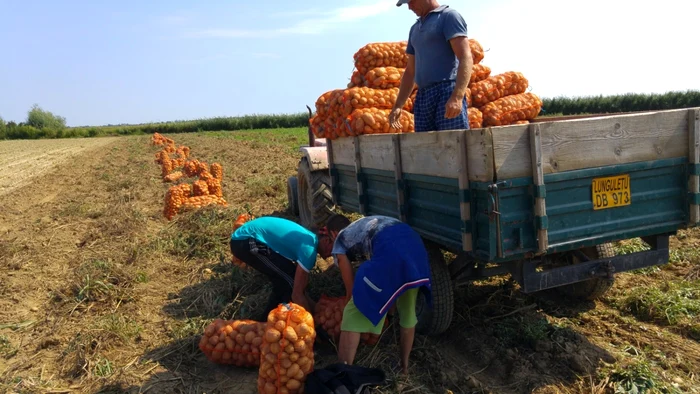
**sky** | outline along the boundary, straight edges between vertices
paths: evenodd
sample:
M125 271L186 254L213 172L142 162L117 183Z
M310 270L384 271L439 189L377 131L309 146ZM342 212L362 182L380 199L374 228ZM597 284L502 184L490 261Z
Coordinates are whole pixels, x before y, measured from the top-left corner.
M393 0L298 0L216 1L152 0L146 1L0 0L0 116L7 121L23 122L33 104L66 118L68 126L76 126L155 122L253 114L299 113L313 107L317 98L326 91L346 87L354 68L353 54L366 43L405 40L416 17L405 5L397 9ZM632 0L492 0L486 1L456 0L439 2L459 11L467 23L469 36L479 41L486 51L483 63L492 68L492 75L507 71L520 71L529 79L530 91L542 97L579 96L699 90L697 17L700 13L700 1L668 0L647 5Z

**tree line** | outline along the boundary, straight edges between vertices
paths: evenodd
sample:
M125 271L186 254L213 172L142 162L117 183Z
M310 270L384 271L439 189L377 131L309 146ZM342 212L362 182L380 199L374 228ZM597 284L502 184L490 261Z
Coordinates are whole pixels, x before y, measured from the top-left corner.
M220 117L204 119L130 125L118 125L75 127L67 127L65 118L44 110L35 104L28 112L26 121L20 123L6 122L0 117L0 139L20 139L65 138L149 134L156 132L163 133L183 133L207 131L226 131L304 127L308 127L308 113L289 114L251 115L235 117ZM630 94L603 96L543 98L543 106L540 116L610 113L674 109L700 107L700 91L689 90L682 92L670 92L662 94Z

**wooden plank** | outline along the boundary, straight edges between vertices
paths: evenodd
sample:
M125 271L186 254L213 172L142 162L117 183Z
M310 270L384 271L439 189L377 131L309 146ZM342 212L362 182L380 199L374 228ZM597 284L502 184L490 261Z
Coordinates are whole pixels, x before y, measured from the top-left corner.
M530 124L529 129L530 152L532 167L533 179L535 186L544 186L544 176L542 160L543 158L542 151L541 130L539 124ZM548 246L548 234L546 228L538 228L537 235L539 254L546 253ZM546 211L545 198L539 197L535 197L535 215L538 217L546 217Z
M494 178L493 143L492 128L484 128L476 130L468 130L465 132L466 138L466 144L468 164L467 163L469 181L480 182L492 182Z
M333 139L333 159L334 164L339 164L351 166L355 167L355 155L353 142L353 138L348 137Z
M423 132L417 133L404 133L400 135L401 143L401 160L404 173L451 178L457 178L459 170L459 150L457 141L460 134L464 134L465 130L458 130L454 131Z
M700 164L700 109L692 109L688 111L688 119L689 163L692 164ZM700 220L700 205L690 203L690 225L696 225ZM690 175L689 182L689 192L694 194L696 193L700 193L700 177L697 175Z
M406 213L402 211L405 206L405 189L399 186L402 182L403 178L403 174L401 158L400 139L398 134L391 135L392 145L392 155L394 158L394 170L396 182L397 202L397 210L400 220L407 223L407 218Z
M638 114L656 112L652 110L648 111L632 111L622 112L608 113L586 114L565 115L559 116L546 116L538 117L529 121L531 123L537 123L546 122L567 120L578 119L584 119L604 117L615 116L630 114Z
M458 174L459 190L469 191L469 177L467 139L468 132L465 132L458 137L459 155L459 164L460 166ZM466 201L460 201L460 215L462 223L470 222L471 218L470 205L469 199ZM471 228L467 228L462 234L462 247L464 251L470 252L473 249Z
M687 109L604 117L600 118L538 123L541 133L543 170L545 174L594 167L680 157L687 157ZM493 130L494 158L497 180L532 176L532 165L529 152L529 136L526 125L522 126L514 125Z
M362 153L362 167L380 170L390 171L394 171L394 158L393 151L394 147L392 134L383 134L381 135L365 135L359 136L360 149Z

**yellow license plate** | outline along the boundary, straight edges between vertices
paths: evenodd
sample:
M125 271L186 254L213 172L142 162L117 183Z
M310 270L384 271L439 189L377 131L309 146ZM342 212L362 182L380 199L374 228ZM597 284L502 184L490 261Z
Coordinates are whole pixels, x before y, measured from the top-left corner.
M623 206L631 205L631 199L630 176L628 174L616 176L592 179L592 195L593 209L598 210Z

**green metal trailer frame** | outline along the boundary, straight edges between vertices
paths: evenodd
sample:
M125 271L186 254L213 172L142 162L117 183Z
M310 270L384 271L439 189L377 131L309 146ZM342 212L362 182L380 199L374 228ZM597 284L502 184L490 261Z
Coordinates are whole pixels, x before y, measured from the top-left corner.
M569 119L536 119L529 124L475 129L419 133L364 135L327 141L328 164L333 203L343 210L368 215L384 215L398 218L412 226L429 245L456 253L459 257L449 266L450 280L469 280L510 273L526 293L557 287L575 286L578 282L611 279L615 273L666 263L668 259L668 237L683 229L697 226L700 216L700 108L613 115L599 115ZM622 256L582 253L610 242L640 237L651 246L651 250ZM565 255L578 257L577 264L560 264ZM621 204L594 209L595 201ZM446 329L447 318L431 329L436 332Z

